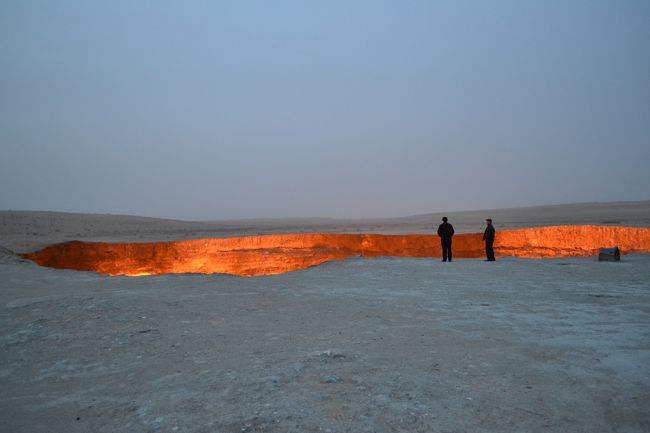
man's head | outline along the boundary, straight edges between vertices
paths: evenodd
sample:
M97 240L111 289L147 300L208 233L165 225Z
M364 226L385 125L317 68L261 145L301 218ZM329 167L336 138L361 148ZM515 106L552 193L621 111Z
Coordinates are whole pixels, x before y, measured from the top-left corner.
M486 218L486 222L489 224L492 224L492 219L488 218L487 220Z
M444 222L447 222L448 220L448 219L446 216L442 218L443 223Z

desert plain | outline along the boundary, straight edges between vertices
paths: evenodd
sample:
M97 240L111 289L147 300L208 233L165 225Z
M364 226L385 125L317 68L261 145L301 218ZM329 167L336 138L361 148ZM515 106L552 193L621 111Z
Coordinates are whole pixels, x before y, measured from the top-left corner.
M563 432L650 432L650 255L625 254L620 262L598 262L595 256L536 259L501 256L492 264L475 257L442 264L438 258L377 257L370 259L354 257L282 274L250 277L216 274L170 274L130 277L42 267L19 256L54 244L76 240L95 242L147 242L304 233L434 234L442 214L371 220L293 219L193 222L127 216L23 211L0 211L0 432ZM494 218L496 231L558 225L650 227L650 201L583 204L447 213L458 234L480 232L484 218Z

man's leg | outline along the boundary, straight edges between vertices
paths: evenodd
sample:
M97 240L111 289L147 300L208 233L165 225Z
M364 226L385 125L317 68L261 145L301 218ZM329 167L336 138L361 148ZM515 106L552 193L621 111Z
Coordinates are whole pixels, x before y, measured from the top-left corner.
M493 241L490 241L486 242L486 253L488 261L495 261L495 259L493 247Z
M442 253L443 261L444 262L448 261L447 260L447 253L446 244L444 240L441 240Z

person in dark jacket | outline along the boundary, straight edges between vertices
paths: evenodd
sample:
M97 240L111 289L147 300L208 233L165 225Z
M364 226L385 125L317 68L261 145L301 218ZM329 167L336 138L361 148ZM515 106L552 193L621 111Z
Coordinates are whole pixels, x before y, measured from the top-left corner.
M492 219L486 219L487 226L484 232L483 239L485 242L485 247L487 259L486 261L495 261L493 246L494 241L495 237L495 230L492 224Z
M451 263L452 259L452 237L454 234L454 230L452 225L447 222L449 218L443 217L442 219L443 223L439 225L437 232L438 235L441 239L443 262L447 262L447 258Z

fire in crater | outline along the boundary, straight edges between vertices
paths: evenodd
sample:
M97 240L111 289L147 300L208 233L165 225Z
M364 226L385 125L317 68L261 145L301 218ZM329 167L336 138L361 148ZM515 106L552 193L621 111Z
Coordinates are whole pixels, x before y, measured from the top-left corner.
M353 256L370 257L380 256L438 258L442 255L438 236L424 234L398 235L366 234L283 234L233 238L222 238L142 243L104 243L75 241L48 246L42 250L21 256L47 267L97 272L101 274L134 276L175 273L220 273L247 276L279 274ZM596 256L599 248L617 246L625 253L650 253L650 229L642 228L601 226L555 226L498 231L495 246L496 256L511 256L531 258L546 258L572 256ZM481 233L454 235L453 248L455 258L481 258L485 252Z

